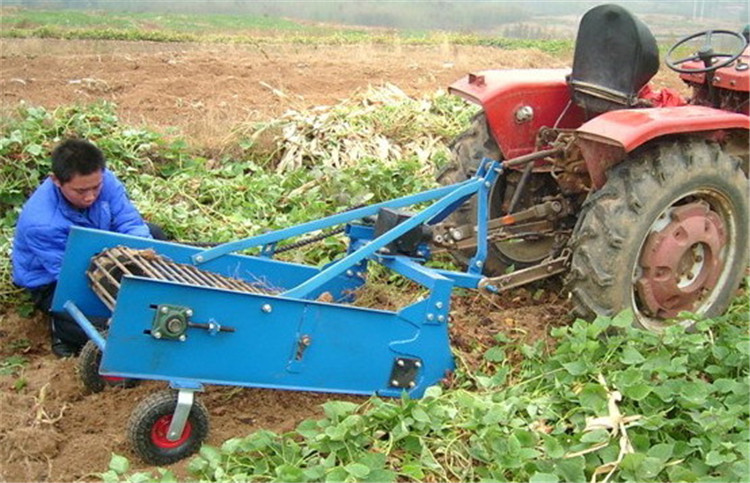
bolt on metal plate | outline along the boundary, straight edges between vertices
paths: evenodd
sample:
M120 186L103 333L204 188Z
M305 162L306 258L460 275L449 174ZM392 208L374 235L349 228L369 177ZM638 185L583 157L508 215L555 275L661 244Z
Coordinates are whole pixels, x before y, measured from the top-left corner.
M389 385L394 388L398 388L411 389L417 385L417 377L422 364L421 359L411 358L396 358L394 361L389 379Z

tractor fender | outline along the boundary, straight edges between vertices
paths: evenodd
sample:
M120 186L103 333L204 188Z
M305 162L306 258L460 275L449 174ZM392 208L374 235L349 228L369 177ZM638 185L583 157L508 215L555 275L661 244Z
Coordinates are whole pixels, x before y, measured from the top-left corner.
M737 129L746 130L750 129L750 118L745 115L704 106L685 105L681 106L610 111L586 122L576 130L577 143L581 150L594 187L599 190L606 182L606 171L619 162L630 152L654 139L673 134L695 134L710 138L721 138L723 132Z
M537 135L541 127L577 128L584 119L582 109L571 102L568 84L565 80L570 71L566 69L525 69L523 70L488 70L470 74L449 86L449 92L481 106L484 110L490 131L505 159L520 156L534 151Z

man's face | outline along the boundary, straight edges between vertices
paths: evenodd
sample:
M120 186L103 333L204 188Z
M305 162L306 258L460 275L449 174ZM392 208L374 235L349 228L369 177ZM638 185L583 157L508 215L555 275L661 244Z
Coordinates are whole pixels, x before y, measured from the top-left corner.
M78 209L86 209L94 203L100 194L103 182L103 171L100 170L86 175L75 174L67 183L62 183L53 175L50 176L55 184L69 203Z

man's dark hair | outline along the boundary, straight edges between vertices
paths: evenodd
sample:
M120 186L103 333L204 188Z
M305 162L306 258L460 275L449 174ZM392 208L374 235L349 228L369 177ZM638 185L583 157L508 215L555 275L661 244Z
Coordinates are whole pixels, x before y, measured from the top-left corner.
M69 181L76 175L87 175L105 168L105 159L101 150L90 142L78 139L69 139L59 144L52 152L52 171L55 177L63 184Z

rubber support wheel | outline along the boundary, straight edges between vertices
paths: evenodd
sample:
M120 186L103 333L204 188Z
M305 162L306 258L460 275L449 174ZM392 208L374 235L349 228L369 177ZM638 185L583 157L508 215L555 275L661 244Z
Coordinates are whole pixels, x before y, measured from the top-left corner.
M139 381L135 379L115 377L103 376L99 374L99 369L101 362L102 354L99 348L93 341L89 340L84 346L81 351L78 358L78 374L85 388L91 393L97 393L102 391L107 387L116 387L131 388L137 386Z
M208 413L204 405L197 398L193 404L182 434L176 441L172 441L167 438L168 429L177 404L177 392L173 390L165 390L153 394L140 402L133 410L128 425L128 437L136 454L146 463L157 465L163 465L170 464L189 456L197 451L209 433L209 420Z
M748 180L739 160L722 151L718 145L700 140L684 140L679 142L661 143L637 152L610 171L605 186L586 200L571 241L573 255L567 280L576 312L587 319L597 315L611 316L627 308L634 311L636 325L657 332L671 324L691 325L691 320L678 318L681 311L708 317L719 315L728 307L745 272L748 260Z

